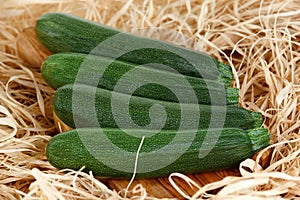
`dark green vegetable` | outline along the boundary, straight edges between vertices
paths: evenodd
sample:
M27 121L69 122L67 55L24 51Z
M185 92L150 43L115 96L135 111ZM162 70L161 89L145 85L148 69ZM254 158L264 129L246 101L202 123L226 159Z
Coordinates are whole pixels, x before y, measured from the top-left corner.
M70 127L75 129L58 135L52 138L48 144L46 153L49 161L53 166L63 169L68 168L77 170L84 166L86 171L91 171L98 176L121 178L128 178L132 177L135 165L138 178L149 178L166 176L173 172L193 173L225 169L235 167L243 160L252 156L259 150L270 144L270 137L267 129L260 128L262 124L262 117L260 113L252 112L237 106L238 98L238 90L230 87L233 75L230 67L205 54L168 43L123 32L116 29L63 13L50 13L42 16L36 23L36 33L41 42L51 51L58 54L49 57L42 66L42 74L47 83L57 90L53 98L53 109L58 118Z
M42 16L37 20L36 27L36 33L39 39L44 45L47 48L54 53L63 52L77 52L89 54L94 54L134 63L139 64L148 64L147 66L169 71L175 71L182 74L190 76L201 77L207 79L218 80L227 87L231 84L233 75L231 69L228 65L217 61L210 56L205 54L168 43L127 33L122 32L116 29L80 18L69 14L61 13L49 13ZM162 68L161 65L168 66Z
M207 130L188 130L179 132L169 131L165 131L155 134L153 130L133 130L107 129L85 128L83 129L75 129L58 135L52 138L49 143L47 149L47 156L50 163L54 166L61 169L69 168L77 170L84 166L86 172L92 171L94 175L104 177L125 178L129 178L133 176L136 153L141 142L141 138L131 136L127 134L127 131L146 136L143 142L138 156L137 165L136 178L149 178L167 176L173 172L192 173L204 172L237 167L239 163L245 159L250 157L263 147L269 145L270 139L267 129L244 130L235 128L212 129L208 132ZM215 141L211 140L204 144L205 140L206 134L218 135ZM206 156L200 153L208 151ZM155 135L151 137L147 137L147 135Z
M217 128L228 127L234 127L246 129L250 129L260 127L262 123L262 117L260 113L253 112L234 106L217 106L194 104L181 104L128 95L90 86L79 84L70 84L59 88L56 92L53 99L53 107L55 112L60 119L69 126L73 128L86 127L114 127L128 128L139 127L143 127L151 129L170 129L174 130L181 129L201 129L211 127Z
M49 85L55 89L67 84L73 83L75 82L94 86L127 94L132 94L133 88L136 88L134 95L149 98L166 101L177 102L179 101L176 94L169 90L173 88L175 92L181 94L180 96L185 97L179 102L188 103L211 104L215 105L218 103L222 105L229 104L237 105L239 97L238 90L237 88L228 88L225 90L223 85L217 81L207 80L186 76L176 74L154 69L142 67L135 64L121 61L117 61L110 58L83 54L79 53L58 53L50 56L45 60L42 66L42 74L44 79ZM188 90L194 91L197 97L196 101L189 96L185 96ZM223 101L211 101L211 92L215 97L224 98ZM121 78L123 87L116 88L116 85Z

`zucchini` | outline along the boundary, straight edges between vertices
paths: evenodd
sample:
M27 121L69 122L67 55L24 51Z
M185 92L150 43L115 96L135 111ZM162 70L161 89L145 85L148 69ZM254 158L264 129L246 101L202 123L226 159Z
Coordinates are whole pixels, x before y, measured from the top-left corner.
M173 172L190 173L195 173L219 170L233 168L238 166L240 162L252 156L259 150L269 145L270 141L268 130L263 128L250 130L246 130L235 128L214 129L206 130L187 130L179 132L173 131L162 131L156 134L151 130L132 130L110 129L88 128L83 128L79 129L74 129L57 135L52 138L47 147L46 154L49 161L52 165L58 168L63 169L67 168L77 170L84 166L84 171L88 172L92 171L95 176L119 178L129 178L133 176L136 154L142 138L130 136L127 132L133 132L137 135L144 135L145 137L138 155L136 175L136 178L150 178L167 176ZM204 143L207 134L218 135L215 141L208 141L208 143ZM205 156L201 156L201 152L207 152ZM155 135L147 138L147 135Z
M55 92L53 99L53 109L56 114L64 123L72 128L89 127L131 128L144 127L150 129L169 129L173 130L188 129L200 129L212 127L216 128L229 127L235 127L245 129L259 128L262 124L262 117L260 113L252 112L236 106L217 106L197 104L189 104L169 102L129 95L91 86L80 84L69 84L61 87Z
M223 63L219 62L210 56L204 53L195 51L165 42L148 38L142 37L128 33L100 24L96 23L65 13L47 13L37 20L35 29L38 38L45 47L53 53L64 52L76 52L90 54L94 54L143 65L147 64L147 66L169 71L175 71L188 76L201 77L207 79L218 80L227 87L231 84L233 76L230 66ZM161 67L163 65L168 67Z
M166 101L177 102L179 101L176 95L171 92L169 88L175 89L176 93L185 94L188 89L194 91L197 98L197 102L193 102L193 99L188 96L183 95L182 103L216 104L217 103L221 104L237 105L239 97L238 90L237 88L226 88L226 91L223 85L217 81L207 80L188 76L184 76L173 73L169 73L159 70L147 68L131 63L111 59L106 57L89 55L80 53L58 53L50 56L42 63L42 74L44 79L52 88L56 89L64 85L76 82L89 85L93 85L102 88L126 94L132 94L133 88L136 88L134 95L149 98ZM224 97L224 101L211 101L211 92L215 96L220 98ZM127 87L114 87L117 83L122 77L122 84Z

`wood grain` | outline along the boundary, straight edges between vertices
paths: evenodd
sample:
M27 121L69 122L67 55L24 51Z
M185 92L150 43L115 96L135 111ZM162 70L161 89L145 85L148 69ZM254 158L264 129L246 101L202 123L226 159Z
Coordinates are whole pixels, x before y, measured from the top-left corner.
M21 32L19 36L17 41L18 55L27 63L34 68L39 68L46 57L52 54L38 41L33 27L30 27ZM134 180L130 188L132 188L139 184L141 184L147 191L147 195L158 198L176 198L181 199L183 198L171 185L167 177L166 178L162 178L139 180ZM240 176L240 175L237 169L232 169L230 170L220 170L222 171L204 173L188 175L188 177L195 181L200 187L206 184L220 180L227 176ZM117 191L121 191L125 189L129 183L129 180L109 179L104 179L98 178L103 182L109 187ZM197 188L192 188L186 183L180 179L175 178L174 181L185 193L189 195L193 195L197 190ZM56 117L54 112L54 116L56 127L59 132L69 130L69 127L64 124Z

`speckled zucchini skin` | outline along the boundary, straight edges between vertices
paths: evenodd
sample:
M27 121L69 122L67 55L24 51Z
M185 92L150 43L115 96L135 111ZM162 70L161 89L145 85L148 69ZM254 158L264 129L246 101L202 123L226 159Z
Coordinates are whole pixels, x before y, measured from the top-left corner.
M195 137L194 132L189 130L180 132L168 131L163 131L152 137L145 138L139 153L139 157L138 168L145 170L141 173L137 170L136 178L150 178L166 176L174 172L193 173L204 172L237 167L240 162L254 155L257 151L270 144L270 137L267 129L262 129L244 130L236 128L225 128L220 130L210 130L210 134L217 134L221 133L216 143L212 143L213 147L207 155L200 159L199 156L200 148L204 140L207 130L197 130ZM85 165L84 171L88 172L92 171L94 175L103 177L126 178L132 177L134 169L135 155L142 139L130 136L120 129L103 129L100 131L96 128L85 128L83 129L76 129L62 133L52 138L47 147L47 156L50 163L54 166L61 169L65 168L78 170ZM147 169L154 165L164 162L178 152L178 147L186 147L187 150L177 159L172 163L160 169L152 171ZM110 166L99 160L106 159L113 159L117 166L126 166L129 162L132 166L132 171L126 170L123 171ZM130 156L126 153L116 154L117 153L103 137L107 137L115 145L119 148L128 152L132 152L134 156ZM169 143L175 134L178 140L167 148L165 151L156 151ZM136 130L144 135L153 134L151 130ZM190 137L194 138L191 144L185 141ZM147 163L148 159L152 163ZM210 145L201 148L206 148Z
M152 118L158 123L164 123L163 129L169 129L176 130L181 126L183 120L185 127L200 129L207 128L210 124L216 127L234 127L246 129L250 129L260 127L262 123L262 117L260 113L252 112L236 106L216 106L196 104L182 104L157 100L135 96L130 97L129 105L127 105L128 95L86 85L80 84L69 84L59 88L55 93L53 99L53 107L56 114L64 123L73 128L79 128L74 119L80 122L81 127L112 127L118 127L112 109L112 95L114 95L115 105L119 106L118 115L124 121L130 116L135 123L141 126L146 126L147 124L154 123L149 116L149 110L154 105L161 105L167 114L166 120L160 112L152 112ZM121 114L121 109L128 106L129 113ZM222 118L217 118L211 117L212 113L212 108L218 114L214 116L219 116ZM187 118L184 120L181 119L181 113L185 113ZM89 107L88 104L92 100L96 100L90 104L94 104ZM200 124L196 128L194 123L198 123L198 119ZM123 128L131 128L130 123ZM225 116L224 125L222 123L223 116ZM92 117L94 110L96 116Z
M39 39L47 49L54 53L63 52L77 52L89 54L95 54L122 60L139 64L149 64L148 67L158 67L152 63L164 64L182 74L197 77L201 77L206 79L219 80L226 87L230 86L233 76L231 69L228 65L224 64L201 52L188 49L169 43L122 32L116 29L80 18L69 14L61 13L48 13L38 18L36 25L36 33ZM101 48L97 49L94 48L101 44ZM115 38L108 41L111 36ZM104 40L107 44L102 43ZM164 70L166 68L159 68Z
M188 76L184 76L177 74L144 67L131 63L113 60L107 57L89 55L80 53L58 53L50 56L45 60L42 66L42 74L44 79L52 88L56 89L64 85L73 83L75 82L90 85L95 82L94 86L127 94L131 94L132 87L137 87L138 89L133 94L137 96L165 101L178 102L178 98L172 92L169 88L176 88L176 91L185 95L187 90L193 90L198 100L197 102L188 96L180 102L189 103L209 104L220 105L237 105L239 98L238 88L227 88L225 89L223 85L217 81L207 80ZM121 77L123 82L122 84L128 86L116 89L115 86ZM212 93L219 98L224 98L224 101L211 101L211 93ZM163 80L164 86L157 84L153 84L153 82ZM122 76L125 74L129 72L129 74L131 69L135 71L128 76ZM179 81L183 79L187 82L185 84ZM146 83L141 87L138 85L142 83ZM91 81L94 77L95 81Z

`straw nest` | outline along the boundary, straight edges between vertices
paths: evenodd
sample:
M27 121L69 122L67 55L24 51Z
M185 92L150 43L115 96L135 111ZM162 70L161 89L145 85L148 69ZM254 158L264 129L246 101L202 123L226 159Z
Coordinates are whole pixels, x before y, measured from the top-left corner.
M110 189L91 174L73 171L58 171L49 164L45 156L45 147L50 138L56 133L52 119L51 98L53 91L44 82L38 69L31 68L17 55L16 39L21 30L35 24L35 20L43 13L57 11L72 13L88 19L109 25L126 31L173 42L197 50L205 51L219 60L231 65L235 74L234 86L240 88L240 106L263 114L265 127L269 129L272 136L272 145L266 149L254 160L246 160L241 165L239 177L228 177L220 181L208 184L202 187L199 186L183 174L173 174L170 180L175 176L180 178L192 187L196 187L198 191L193 195L194 199L265 199L292 199L300 196L299 156L300 148L299 126L300 62L300 1L262 0L231 0L164 0L160 1L148 0L114 0L110 1L100 0L76 0L72 1L46 0L41 1L35 0L7 0L1 3L0 24L0 137L0 199L124 199L121 195ZM136 31L140 30L153 30L154 26L164 30L171 30L185 37L167 37L154 31ZM261 157L268 150L272 151L268 167L262 168L259 164ZM132 198L150 198L140 185ZM207 192L214 189L221 189L215 194ZM186 199L191 197L181 193ZM173 187L177 188L174 182Z

